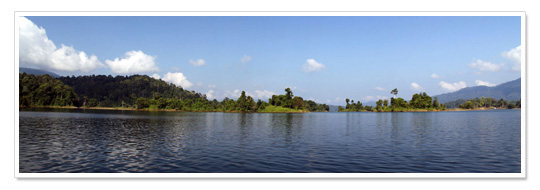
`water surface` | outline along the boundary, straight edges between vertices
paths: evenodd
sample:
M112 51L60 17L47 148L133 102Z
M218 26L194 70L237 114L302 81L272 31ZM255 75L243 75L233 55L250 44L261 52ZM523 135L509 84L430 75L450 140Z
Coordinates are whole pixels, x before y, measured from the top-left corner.
M520 110L498 110L451 112L399 113L257 113L253 114L231 113L148 112L99 110L74 110L22 109L19 113L19 168L21 173L45 172L49 173L80 172L118 172L187 173L195 172L210 173L263 172L267 173L294 172L402 173L462 173L519 173L521 168L521 125Z

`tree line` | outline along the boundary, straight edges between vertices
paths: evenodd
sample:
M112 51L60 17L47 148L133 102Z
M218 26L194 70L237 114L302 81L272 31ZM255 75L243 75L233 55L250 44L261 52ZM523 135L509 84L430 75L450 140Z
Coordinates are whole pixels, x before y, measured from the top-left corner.
M364 111L387 112L398 112L416 110L425 110L429 111L440 110L446 110L446 105L438 102L437 97L433 98L425 93L426 92L414 94L409 102L404 99L400 97L396 98L398 93L397 88L389 92L395 96L389 99L379 99L376 103L376 107L370 106L363 106L360 101L354 102L354 100L345 99L346 103L346 107L344 108L340 106L338 109L339 112L357 112Z
M272 96L268 102L260 100L255 101L253 97L249 96L243 91L237 100L225 98L221 101L207 99L206 95L193 91L189 91L170 83L144 75L120 76L103 75L75 76L60 77L56 79L48 75L36 75L21 73L19 77L20 106L65 106L88 107L116 107L157 110L163 109L189 111L220 111L253 112L272 111L268 108L280 107L288 111L329 111L329 106L325 104L318 104L310 100L305 100L301 97L294 95L290 88L285 89L285 94Z
M507 101L503 99L502 98L498 100L490 97L481 97L479 98L475 98L467 100L463 99L461 99L447 103L449 108L473 109L477 109L482 108L489 109L496 108L501 109L505 109L521 108L521 99L519 100L515 100Z
M74 106L79 107L80 105L78 96L75 92L73 88L63 83L59 80L52 77L48 75L35 75L23 73L19 75L19 102L20 106Z

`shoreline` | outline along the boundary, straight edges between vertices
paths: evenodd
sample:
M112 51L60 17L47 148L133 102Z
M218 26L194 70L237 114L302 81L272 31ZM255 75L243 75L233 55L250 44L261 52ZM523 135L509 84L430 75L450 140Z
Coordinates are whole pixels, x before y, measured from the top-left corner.
M133 111L154 112L213 112L234 113L311 113L313 112L305 111L300 111L288 112L284 111L268 112L254 112L232 111L222 111L200 110L186 110L164 109L139 109L133 108L111 107L85 107L65 106L19 106L19 108L38 108L59 109L63 109L84 110L112 110Z
M452 108L454 109L436 110L431 110L431 111L424 109L413 110L403 111L343 111L343 113L347 113L349 112L353 113L358 112L364 112L383 113L389 113L396 112L394 113L401 112L444 112L448 111L449 112L468 111L473 111L492 110L508 110L508 109L499 108L501 109L488 108L482 108L468 109L456 108ZM514 109L522 109L520 108L511 108Z
M235 113L321 113L319 112L299 111L289 112L285 111L267 112L253 112L231 111L221 111L199 110L186 110L164 109L140 109L132 108L110 107L86 107L64 106L19 106L19 108L40 108L59 109L63 109L86 110L112 110L133 111L156 112L212 112ZM448 112L471 111L494 110L498 110L498 109L488 108L465 109L457 108L452 109L440 110L434 110L430 111L426 110L418 110L398 111L395 112L444 112L448 111ZM348 113L365 112L370 113L368 112L377 113L392 113L392 111L360 111L348 112L350 111L340 112L339 111L336 113ZM515 109L522 109L520 108L512 108ZM500 109L501 110L507 110L505 109Z

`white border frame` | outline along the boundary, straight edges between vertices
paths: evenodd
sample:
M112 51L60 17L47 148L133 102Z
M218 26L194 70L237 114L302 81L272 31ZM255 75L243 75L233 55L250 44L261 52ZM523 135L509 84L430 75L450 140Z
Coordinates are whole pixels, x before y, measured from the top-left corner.
M30 12L20 11L22 12L15 12L14 17L15 22L14 31L15 55L14 53L15 65L14 72L18 73L19 63L19 37L18 24L15 17L24 16L520 16L521 18L521 93L522 104L521 115L521 173L19 173L19 115L18 88L19 84L18 75L15 73L15 98L14 102L15 112L15 160L14 177L19 178L297 178L295 179L304 178L526 178L527 168L526 144L527 138L526 128L527 106L527 81L526 52L527 47L526 40L526 13L523 11L501 12L366 12L346 11L342 12L326 11L228 11L194 11L172 12L70 12L47 11L41 12L36 11Z

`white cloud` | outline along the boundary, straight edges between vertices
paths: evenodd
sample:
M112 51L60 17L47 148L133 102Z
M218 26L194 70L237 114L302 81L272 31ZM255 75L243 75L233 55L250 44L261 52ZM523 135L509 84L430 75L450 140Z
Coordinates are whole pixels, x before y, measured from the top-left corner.
M49 39L44 28L38 26L28 19L24 17L18 17L17 21L19 25L19 62L21 66L32 66L44 69L58 71L63 71L76 72L74 71L88 72L96 69L105 67L105 65L98 60L95 55L88 56L85 52L76 50L71 46L66 46L62 44L60 48L57 48L53 41Z
M417 83L413 82L412 84L411 82L411 89L414 91L424 91L423 87L421 86Z
M240 97L241 93L241 91L237 89L233 90L235 91L226 91L224 95L226 96L224 97L235 98L236 98Z
M188 88L192 86L194 85L189 81L187 79L184 75L183 73L177 72L173 73L169 72L163 76L162 80L172 83L183 88Z
M510 50L506 52L503 52L501 53L503 57L508 59L512 61L514 65L512 66L512 70L519 71L521 70L521 45L517 47Z
M467 87L466 83L462 81L453 83L448 83L444 81L441 81L439 84L444 90L449 91L456 91L463 88Z
M432 75L431 73L431 78L437 79L441 77L435 73L433 73Z
M502 69L504 67L504 63L500 64L493 64L493 63L480 60L476 60L478 61L469 64L468 66L472 68L477 69L481 71L498 71Z
M325 65L322 64L317 62L313 59L309 59L305 62L307 63L303 65L302 70L305 72L312 72L319 71L325 68Z
M214 90L211 89L205 94L208 99L211 100L215 98L217 98L213 95L214 91Z
M254 98L255 99L267 99L273 97L271 96L276 94L276 93L272 91L264 90L256 90L255 89L254 94L246 91L246 96L250 96ZM224 94L225 97L233 98L237 98L240 97L242 91L236 89L232 91L226 91Z
M487 87L497 86L494 84L489 82L478 80L476 80L475 83L480 86L489 86Z
M386 91L386 89L381 87L375 87L375 90L382 91Z
M206 64L205 60L201 59L196 59L198 60L193 61L195 60L190 60L189 63L197 67L200 66L202 66Z
M260 91L262 90L255 90L255 97L259 99L267 98L271 98L273 94L274 95L277 93L270 91L266 90Z
M240 59L243 64L245 64L251 61L252 59L253 58L247 55L245 55Z
M203 86L203 83L201 82L197 82L197 86Z
M380 99L385 100L383 99L388 99L388 97L384 96L365 96L363 99L363 101L376 101Z
M159 80L160 79L161 79L160 75L156 74L151 75L153 76L149 76L151 77Z
M210 84L209 83L208 88L216 88L216 85L214 84Z
M120 74L132 74L141 73L154 72L159 71L158 67L154 61L155 57L146 54L139 50L140 51L132 51L126 52L123 58L115 58L114 61L108 60L105 61L110 68L113 73Z

